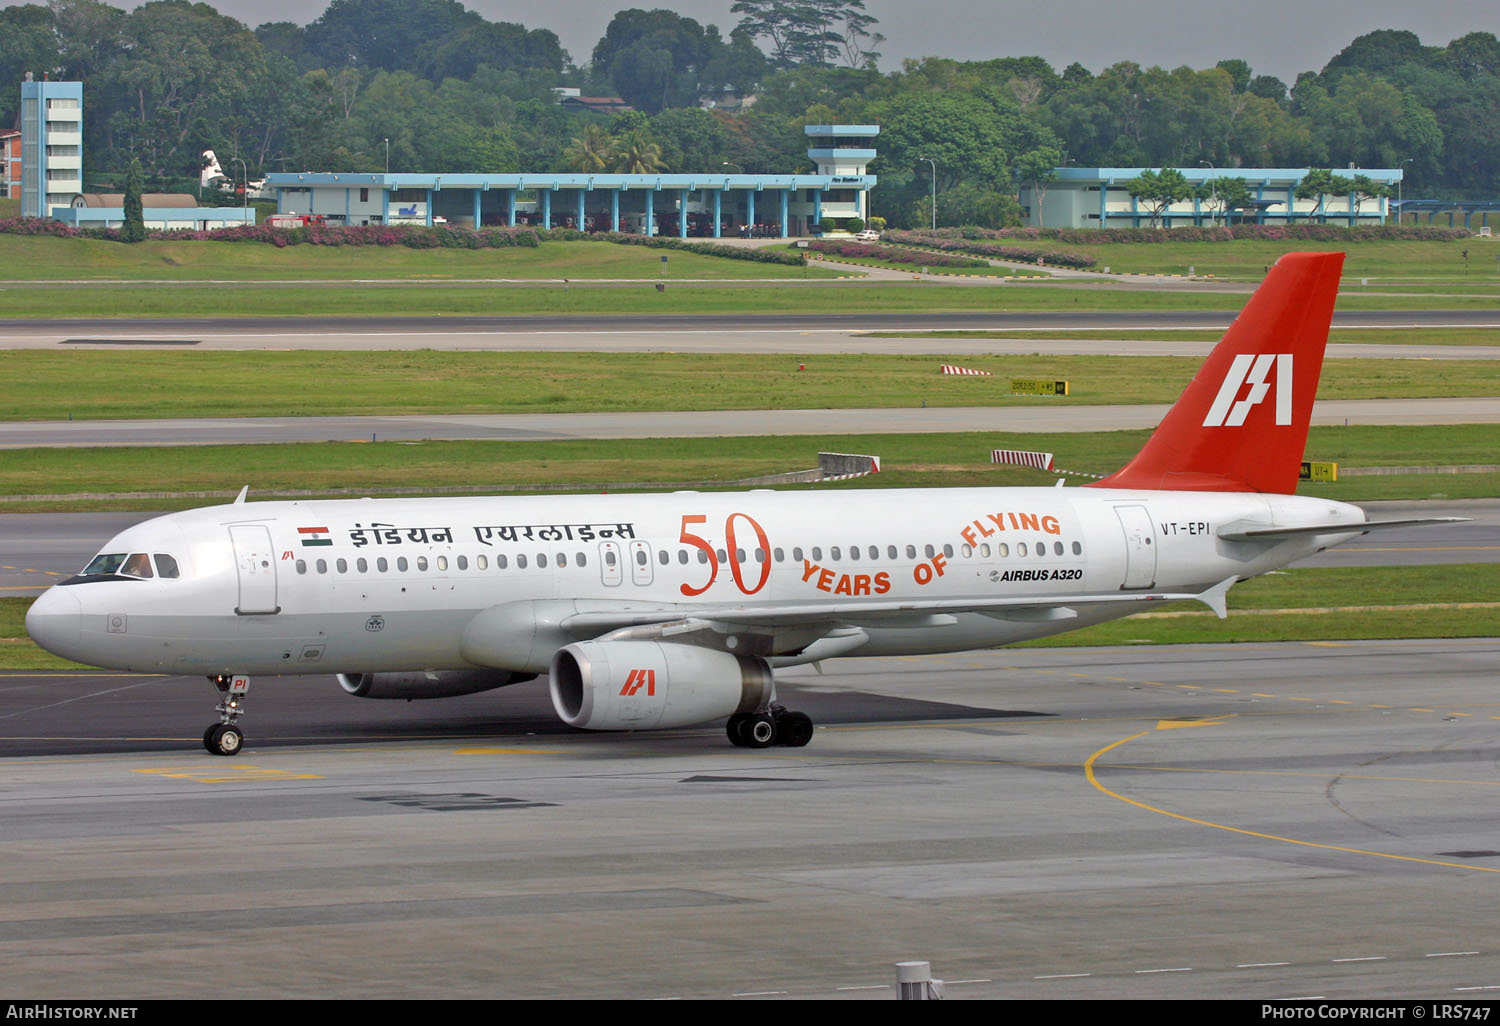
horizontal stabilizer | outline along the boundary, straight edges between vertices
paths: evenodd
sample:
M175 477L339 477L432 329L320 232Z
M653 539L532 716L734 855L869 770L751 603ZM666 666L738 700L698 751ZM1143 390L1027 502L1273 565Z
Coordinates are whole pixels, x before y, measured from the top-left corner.
M1217 536L1225 540L1236 541L1275 540L1279 538L1313 534L1362 534L1372 530L1390 528L1468 522L1471 518L1457 517L1437 517L1341 524L1330 524L1290 527L1251 528L1227 528L1218 532Z

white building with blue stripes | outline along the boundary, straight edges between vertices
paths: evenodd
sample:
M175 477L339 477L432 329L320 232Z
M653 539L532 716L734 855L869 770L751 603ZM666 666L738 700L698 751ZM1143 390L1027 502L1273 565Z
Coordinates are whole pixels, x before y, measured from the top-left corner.
M877 183L866 167L876 154L872 144L880 128L873 125L807 125L816 173L772 175L716 172L628 174L564 173L513 173L491 174L307 172L270 174L265 185L276 193L278 213L315 217L329 224L449 224L470 227L532 225L685 237L786 237L810 234L825 219L867 218L869 190Z

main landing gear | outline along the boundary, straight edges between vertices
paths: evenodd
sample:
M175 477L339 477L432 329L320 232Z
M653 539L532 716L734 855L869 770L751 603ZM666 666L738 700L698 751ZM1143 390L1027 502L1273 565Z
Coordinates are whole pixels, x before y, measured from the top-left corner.
M209 753L220 756L232 756L238 754L243 745L244 737L236 722L243 713L243 700L248 691L249 677L241 674L220 674L210 678L223 697L215 710L220 713L220 722L207 728L203 736L204 745Z
M807 745L812 737L814 729L813 721L806 714L787 710L782 706L773 704L767 712L731 715L726 724L726 733L731 743L738 747L767 748L777 744L788 747L801 747Z

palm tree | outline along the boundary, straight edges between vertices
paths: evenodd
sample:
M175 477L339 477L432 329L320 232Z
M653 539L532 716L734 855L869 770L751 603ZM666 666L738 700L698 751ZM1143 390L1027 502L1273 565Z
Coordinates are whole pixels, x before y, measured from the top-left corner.
M581 135L572 139L570 146L565 149L563 156L569 169L585 172L601 172L607 169L616 156L615 142L602 127L596 124L589 124L584 127Z
M634 174L644 174L668 169L662 158L662 149L660 144L653 141L643 131L636 129L627 132L618 139L616 154L616 167L620 172Z

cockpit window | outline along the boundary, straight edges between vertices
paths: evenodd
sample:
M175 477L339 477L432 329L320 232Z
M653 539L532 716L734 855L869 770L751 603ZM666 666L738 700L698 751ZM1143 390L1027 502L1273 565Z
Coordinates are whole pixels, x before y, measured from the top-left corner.
M118 573L122 575L140 578L150 578L154 576L149 556L144 553L134 553L128 557Z
M179 566L175 558L168 554L156 553L154 557L157 573L160 578L177 580L180 576Z
M113 553L111 554L101 554L95 557L82 572L82 576L99 576L116 574L127 558L127 553Z

